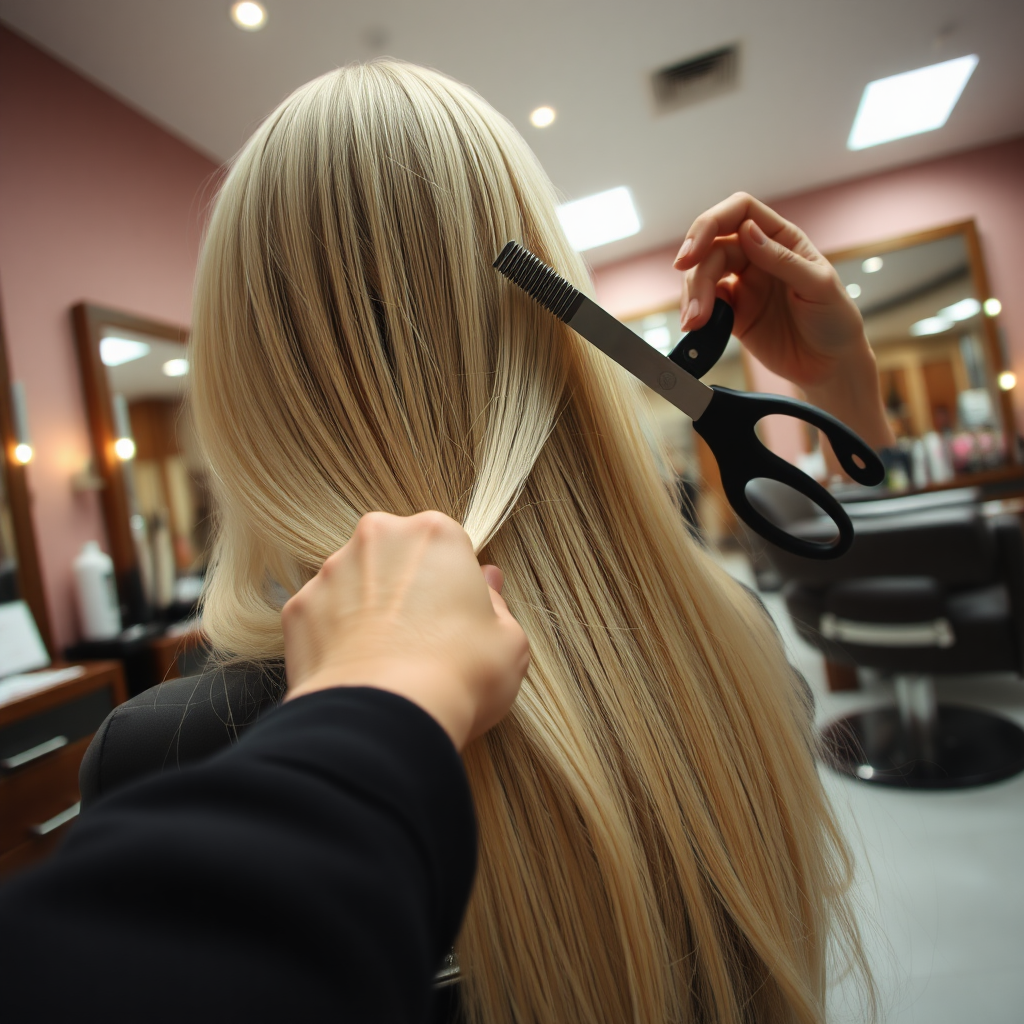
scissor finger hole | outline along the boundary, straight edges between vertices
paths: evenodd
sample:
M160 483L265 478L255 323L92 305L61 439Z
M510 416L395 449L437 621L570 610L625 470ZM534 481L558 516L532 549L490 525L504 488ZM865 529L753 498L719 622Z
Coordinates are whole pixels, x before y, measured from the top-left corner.
M745 495L755 510L776 527L798 538L825 545L835 544L839 537L839 530L835 523L812 498L782 482L771 478L757 477L748 481L745 486Z

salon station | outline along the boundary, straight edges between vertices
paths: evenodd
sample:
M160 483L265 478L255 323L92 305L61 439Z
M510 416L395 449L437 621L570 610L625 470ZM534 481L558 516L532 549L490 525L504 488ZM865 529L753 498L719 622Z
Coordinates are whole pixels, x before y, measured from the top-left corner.
M1019 79L1024 7L1005 2L821 5L809 0L574 2L503 7L434 0L368 6L295 2L169 4L148 0L0 0L0 641L0 881L53 857L81 814L79 771L94 734L114 708L170 680L200 675L214 654L203 624L204 587L216 553L219 490L191 414L193 278L212 203L232 156L277 103L304 82L341 65L387 55L441 70L477 90L523 135L560 192L559 222L592 276L592 300L659 361L634 389L667 485L693 539L764 603L813 699L822 779L855 855L858 920L887 1024L1014 1024L1024 1018L1024 410L1024 116ZM734 192L748 192L802 231L832 267L871 345L891 444L844 463L820 421L799 413L814 396L766 366L728 329L682 332L680 247L693 218ZM696 394L780 397L753 416L743 452L678 397L677 376ZM830 994L831 1020L857 1020L838 981ZM563 319L600 348L582 320Z

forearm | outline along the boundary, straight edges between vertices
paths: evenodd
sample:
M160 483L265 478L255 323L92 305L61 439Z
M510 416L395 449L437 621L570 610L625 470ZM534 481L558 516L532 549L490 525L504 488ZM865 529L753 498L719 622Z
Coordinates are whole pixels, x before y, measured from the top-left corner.
M468 788L458 755L437 723L410 702L380 690L335 689L296 700L252 727L235 747L193 768L130 785L97 804L75 827L65 846L50 863L0 892L5 928L0 940L6 977L4 1000L13 1020L52 1019L128 1019L317 1020L330 1016L363 1021L419 1020L426 1012L431 977L458 930L475 866L475 828Z

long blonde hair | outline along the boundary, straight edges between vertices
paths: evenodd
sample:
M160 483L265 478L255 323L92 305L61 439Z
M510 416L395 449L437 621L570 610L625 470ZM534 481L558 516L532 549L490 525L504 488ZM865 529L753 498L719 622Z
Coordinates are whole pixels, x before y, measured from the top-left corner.
M468 1018L481 1024L505 1022L815 1022L823 1019L828 953L837 944L858 960L860 949L848 904L849 858L816 773L808 709L765 613L689 538L640 426L634 384L565 326L499 278L490 262L507 239L517 239L583 290L590 282L558 225L552 186L515 130L472 91L434 71L384 59L332 72L296 91L258 130L232 165L212 217L198 275L192 348L195 413L216 481L221 520L216 559L205 597L204 624L217 648L253 660L282 657L281 597L300 587L371 509L406 515L437 508L463 523L480 554L505 569L507 603L530 637L533 665L508 719L465 753L480 829L480 867L458 944Z

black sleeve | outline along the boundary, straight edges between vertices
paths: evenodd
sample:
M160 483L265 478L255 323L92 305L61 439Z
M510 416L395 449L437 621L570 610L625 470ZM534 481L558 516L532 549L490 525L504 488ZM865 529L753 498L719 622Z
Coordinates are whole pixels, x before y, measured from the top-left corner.
M0 1003L5 1021L294 1021L415 1022L428 1013L432 976L454 939L470 892L476 857L475 819L461 760L441 726L414 704L382 690L334 689L303 697L265 715L238 743L200 764L124 786L83 814L55 858L0 889Z

